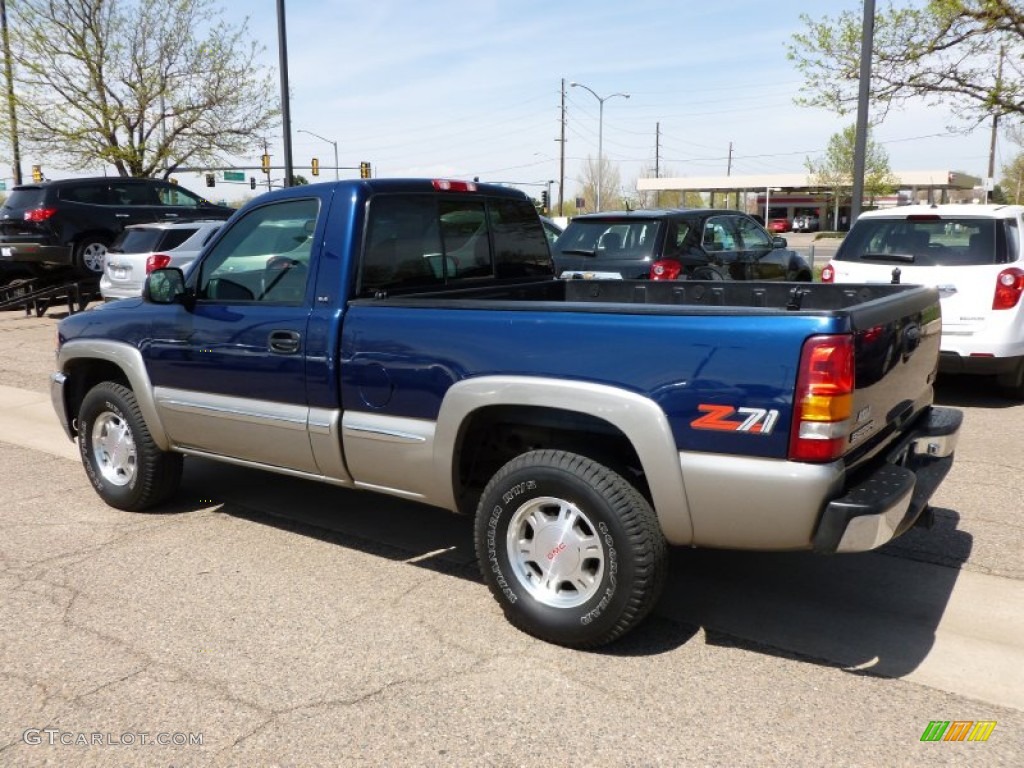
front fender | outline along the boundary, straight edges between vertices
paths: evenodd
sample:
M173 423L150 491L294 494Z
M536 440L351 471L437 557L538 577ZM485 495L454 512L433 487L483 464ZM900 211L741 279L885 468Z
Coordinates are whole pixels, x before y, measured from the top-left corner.
M157 411L152 387L142 355L138 349L123 342L98 339L69 340L62 345L58 354L58 369L69 381L73 381L76 367L91 360L101 360L114 365L123 373L133 392L153 440L161 450L169 450L171 446ZM68 387L66 381L61 389L65 418L73 417L67 402Z

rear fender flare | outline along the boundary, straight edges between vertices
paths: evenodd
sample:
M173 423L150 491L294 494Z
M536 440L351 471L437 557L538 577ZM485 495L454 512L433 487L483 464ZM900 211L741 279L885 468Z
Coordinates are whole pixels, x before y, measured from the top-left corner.
M693 530L683 480L678 448L665 413L654 401L636 393L602 384L558 379L506 376L485 376L458 382L449 388L442 403L436 425L433 459L437 478L451 478L456 461L456 447L461 428L474 411L493 405L518 405L580 412L605 420L625 435L637 453L648 481L653 503L663 533L670 544L683 545L692 542ZM448 482L439 492L447 495L442 506L457 509L453 482Z

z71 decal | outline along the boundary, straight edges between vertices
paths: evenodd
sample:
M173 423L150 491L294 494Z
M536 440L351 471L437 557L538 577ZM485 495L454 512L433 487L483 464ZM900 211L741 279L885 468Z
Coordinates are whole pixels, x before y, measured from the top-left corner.
M732 406L712 404L700 404L697 409L704 414L691 422L690 426L696 429L736 432L767 435L771 433L780 413L774 409L768 409L745 407L736 408Z

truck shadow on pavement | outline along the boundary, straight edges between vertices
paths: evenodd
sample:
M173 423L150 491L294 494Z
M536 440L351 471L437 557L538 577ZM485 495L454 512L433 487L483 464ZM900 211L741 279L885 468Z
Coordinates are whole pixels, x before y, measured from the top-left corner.
M626 637L596 652L613 656L642 656L666 653L693 640L703 627L706 642L892 677L910 673L928 653L961 565L971 552L971 535L956 529L958 515L950 510L937 510L937 528L926 532L912 531L896 543L871 553L827 557L804 553L771 553L678 549L671 552L668 582L654 614ZM200 459L187 459L182 488L169 507L174 512L220 505L218 512L481 584L473 542L473 519L431 507L375 493L366 493Z
M936 524L932 530L915 529L895 542L869 553L822 556L806 552L772 553L702 550L674 551L669 581L658 612L679 621L703 626L708 643L733 646L884 677L901 677L915 670L928 655L962 566L972 550L972 536L956 528L960 516L950 510L936 510Z
M935 404L956 407L978 407L998 409L1009 408L1020 405L1020 402L1003 395L999 391L992 377L966 375L940 374L935 385Z

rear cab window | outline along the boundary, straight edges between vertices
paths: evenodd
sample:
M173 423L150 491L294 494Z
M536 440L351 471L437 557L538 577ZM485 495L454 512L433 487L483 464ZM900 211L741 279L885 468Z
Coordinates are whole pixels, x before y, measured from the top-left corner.
M1019 234L1016 218L999 219L967 216L949 217L936 215L893 218L866 218L858 220L837 253L836 260L892 264L911 264L917 266L966 266L1000 264L1016 260L1019 252Z
M536 211L527 201L475 195L387 194L374 195L370 202L363 255L360 267L358 290L359 296L371 296L381 292L410 291L438 285L455 286L501 277L551 276L553 272L548 243Z

